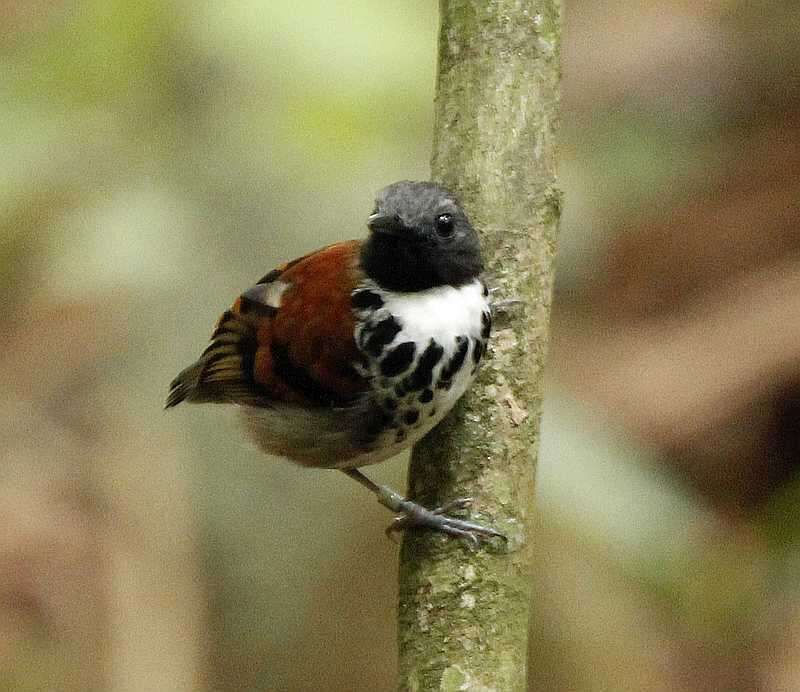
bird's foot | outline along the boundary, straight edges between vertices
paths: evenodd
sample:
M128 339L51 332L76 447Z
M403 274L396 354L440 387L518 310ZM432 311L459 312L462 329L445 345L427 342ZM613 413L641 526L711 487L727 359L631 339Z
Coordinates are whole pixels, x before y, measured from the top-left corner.
M447 512L466 509L472 502L471 498L458 498L441 507L431 510L400 495L392 489L382 486L378 495L379 502L398 514L386 530L387 536L391 537L393 533L410 529L423 528L438 531L447 535L467 540L473 547L477 547L482 539L500 538L505 541L506 537L495 529L473 522L449 516Z
M509 298L490 302L491 308L493 313L505 313L509 312L514 308L525 305L525 301L517 298Z

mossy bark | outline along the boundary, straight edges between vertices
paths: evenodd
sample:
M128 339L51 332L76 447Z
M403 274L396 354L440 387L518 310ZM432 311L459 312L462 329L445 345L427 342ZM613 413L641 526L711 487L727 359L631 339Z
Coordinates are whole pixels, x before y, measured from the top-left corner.
M498 289L495 299L520 298L524 303L497 317L489 352L474 387L449 418L415 448L410 468L409 495L432 507L461 496L473 497L472 518L498 528L508 536L508 545L492 542L475 551L460 542L427 532L410 532L404 537L400 571L400 688L407 690L495 690L506 692L525 689L527 635L531 588L531 513L541 405L541 390L561 193L556 186L556 132L558 123L560 14L559 0L441 0L441 22L432 177L457 193L481 235L489 283Z

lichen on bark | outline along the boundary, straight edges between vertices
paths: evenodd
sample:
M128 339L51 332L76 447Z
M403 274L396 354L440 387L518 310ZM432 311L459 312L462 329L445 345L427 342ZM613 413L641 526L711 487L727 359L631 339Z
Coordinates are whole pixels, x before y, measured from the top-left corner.
M408 533L404 538L400 571L400 688L410 690L495 690L506 692L525 689L527 637L531 587L529 515L533 504L534 474L541 406L541 378L545 355L560 199L556 178L556 132L558 123L560 10L559 0L442 0L432 176L459 195L482 239L488 282L497 289L495 299L521 299L523 303L497 316L488 354L473 389L442 424L414 448L409 475L409 494L431 507L465 495L473 498L472 517L502 530L509 543L491 542L474 552L458 542L425 532Z

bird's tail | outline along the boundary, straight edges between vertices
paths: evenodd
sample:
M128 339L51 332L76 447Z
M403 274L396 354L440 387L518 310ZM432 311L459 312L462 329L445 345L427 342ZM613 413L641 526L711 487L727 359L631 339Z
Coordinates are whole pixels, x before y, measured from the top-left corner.
M186 368L171 382L165 408L171 408L184 401L197 403L212 402L247 403L252 404L258 401L259 393L253 382L253 366L257 344L253 325L244 316L228 310L220 320L213 334L211 343L197 361Z
M188 399L191 401L193 393L197 390L204 365L202 358L186 368L172 380L165 405L165 409L171 408Z

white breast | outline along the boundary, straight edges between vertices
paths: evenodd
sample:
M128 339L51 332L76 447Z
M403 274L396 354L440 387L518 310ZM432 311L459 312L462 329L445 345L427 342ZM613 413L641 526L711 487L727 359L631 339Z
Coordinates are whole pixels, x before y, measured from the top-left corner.
M356 343L368 340L371 331L378 323L391 317L400 325L400 330L384 348L380 356L369 358L365 374L370 377L375 401L393 420L374 440L371 447L381 449L380 458L391 456L423 436L446 415L471 384L485 345L485 336L482 332L484 322L489 319L490 309L484 286L478 279L461 287L444 286L411 293L394 293L371 285L363 286L382 298L382 307L362 311L356 331ZM396 376L387 376L381 367L382 362L398 347L409 342L415 343L415 356L408 366ZM441 355L430 369L430 385L411 387L407 385L424 357L425 350L433 344L434 349L441 349ZM374 457L366 461L362 459L358 463L372 463ZM454 369L452 365L459 362L461 366ZM428 368L421 370L427 377Z
M453 342L456 336L463 335L476 338L480 336L482 313L489 309L487 300L483 293L483 284L478 280L460 287L443 286L412 293L399 293L383 292L386 310L397 318L403 326L402 335L403 340L412 340L416 342L427 342L430 338L443 345Z

